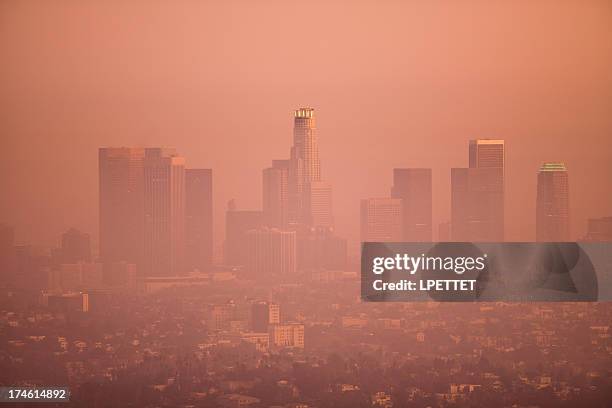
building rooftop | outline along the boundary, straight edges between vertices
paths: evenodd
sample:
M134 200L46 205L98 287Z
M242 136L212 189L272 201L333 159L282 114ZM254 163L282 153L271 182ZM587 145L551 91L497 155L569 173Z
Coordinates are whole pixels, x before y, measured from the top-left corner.
M303 107L296 110L295 111L295 117L298 118L313 118L314 116L314 108L307 107Z
M542 172L565 171L567 170L564 163L560 162L547 162L542 164L539 171Z

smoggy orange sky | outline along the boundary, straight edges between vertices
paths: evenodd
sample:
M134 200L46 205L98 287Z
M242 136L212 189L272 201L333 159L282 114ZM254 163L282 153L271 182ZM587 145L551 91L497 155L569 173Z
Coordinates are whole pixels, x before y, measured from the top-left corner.
M359 198L389 195L393 167L432 167L434 174L434 227L449 219L450 168L467 166L467 147L469 138L504 138L507 145L507 239L534 240L536 172L542 161L565 161L569 170L572 230L574 237L584 234L586 218L612 214L612 4L608 1L315 1L2 1L0 5L0 131L4 153L0 165L0 220L16 226L17 241L56 245L62 232L73 226L90 233L97 243L97 148L103 146L175 146L191 167L214 168L215 246L221 246L225 202L234 197L242 209L261 207L261 170L274 159L287 158L292 138L292 109L305 105L317 110L323 178L333 183L337 231L356 242L359 226Z

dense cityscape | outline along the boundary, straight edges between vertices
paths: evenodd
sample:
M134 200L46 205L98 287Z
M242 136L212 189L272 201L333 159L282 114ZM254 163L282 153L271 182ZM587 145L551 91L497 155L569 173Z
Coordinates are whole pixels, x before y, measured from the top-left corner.
M612 408L612 0L519 1L225 0L192 1L2 0L0 4L0 307L0 407L155 408Z
M608 303L365 303L360 299L358 262L347 254L347 240L335 234L331 185L323 181L320 167L314 108L299 108L294 115L293 143L288 159L272 160L272 166L263 170L263 210L241 210L234 201L228 202L222 262L213 257L212 170L186 168L186 160L169 148L99 148L99 248L92 248L90 235L72 228L63 235L60 247L44 250L14 243L14 228L4 224L0 230L0 260L3 269L0 326L0 384L15 386L70 385L71 405L89 407L143 406L222 407L386 407L501 406L524 407L571 406L608 406L612 400L612 343L610 329L612 310ZM436 235L440 241L504 241L504 140L477 139L469 142L469 168L451 168L451 220L439 225ZM426 242L433 241L431 169L398 168L393 170L393 186L389 196L361 200L361 240L383 242ZM538 169L536 231L537 241L569 241L569 172L561 162L546 162ZM612 241L612 217L589 220L586 241Z

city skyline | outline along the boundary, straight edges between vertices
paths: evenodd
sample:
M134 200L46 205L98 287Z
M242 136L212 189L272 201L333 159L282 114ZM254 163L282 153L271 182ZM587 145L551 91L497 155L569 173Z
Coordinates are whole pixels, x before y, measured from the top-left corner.
M270 177L271 174L266 174L272 171L278 173L280 167L284 167L287 174L283 176L285 179L284 183L289 183L291 170L290 169L292 159L284 160L273 159L272 162L272 166L267 168L263 168L264 176L263 181L263 185L265 188L266 179ZM587 214L582 217L569 217L571 221L575 222L569 227L572 231L572 236L576 239L580 238L586 231L586 222L588 219L596 217L597 215ZM220 221L218 218L219 213L219 209L215 207L215 215L213 218L213 222L215 226L214 246L213 252L218 258L221 248L221 244L224 239L224 233L225 228L219 226ZM437 237L435 232L440 224L450 221L452 217L452 206L450 198L447 203L443 203L449 207L449 211L448 216L440 216L438 212L437 218L433 218L432 227L432 237ZM320 163L318 159L318 153L317 158L315 162L311 166L316 170L313 170L314 177L311 185L319 185L324 189L319 191L325 191L325 189L330 189L332 183L325 183L321 181L320 174ZM535 231L532 233L526 233L524 228L519 236L515 233L510 236L519 237L513 240L520 241L524 241L535 240ZM119 147L107 148L109 149L119 151L124 151L131 152L131 151L144 153L143 152L148 149L152 149L152 147L127 147ZM434 196L438 197L438 200L433 199L433 212L435 212L435 208L440 206L439 197L446 194L444 192L440 192L440 187L437 188L433 187ZM348 234L349 239L352 243L353 253L355 252L355 242L356 240L354 232L355 230L355 226L347 228L347 223L345 219L344 227L343 230L346 231L346 230L353 231L353 234ZM283 200L287 200L287 207L291 207L290 201L291 193L288 191L282 193L288 197L282 197ZM475 165L476 161L472 162L472 153L473 147L470 144L468 165ZM66 223L67 227L58 233L60 234L68 229L68 228L75 227L75 224L68 221ZM241 200L241 202L253 202L254 197L246 196L242 196L246 200ZM389 182L389 177L385 179L385 181L391 190L393 188L393 181ZM291 217L289 214L290 210L287 208L287 215L284 216L288 218L282 223L288 223ZM261 202L262 203L261 208L265 207L266 201L266 195L264 192L263 198ZM92 234L92 236L97 237L98 234L95 234L91 231L96 231L96 228L92 228L92 230L85 231ZM527 179L525 184L532 184L536 178L533 178L533 180ZM535 191L538 189L534 189L534 190L528 194L534 196L534 204L535 202ZM27 240L23 240L24 243L29 243L38 244L42 242L32 242ZM494 141L497 139L470 139L470 141L479 140L489 140ZM440 176L433 172L433 178L439 180ZM577 218L585 222L577 224L574 218ZM236 194L230 194L229 197L233 198L239 195L236 191ZM215 203L219 203L219 198L214 194ZM100 242L95 242L97 241L94 237L94 241L98 246L103 244ZM395 170L390 168L389 167L388 172L392 172ZM508 203L508 198L505 198L503 202ZM452 177L450 177L449 180L449 184L453 184L450 181L452 181ZM580 200L571 200L583 204ZM602 213L598 216L604 216L608 213ZM42 245L54 245L48 242ZM324 194L323 197L327 196L331 198L331 194L328 195ZM450 197L452 188L448 190ZM531 206L528 204L523 206L524 208ZM324 215L323 219L327 219L328 215ZM333 221L329 221L329 225L333 225ZM575 210L570 206L570 212ZM304 109L310 109L313 111L315 110L311 108L301 108ZM358 224L351 221L349 224ZM305 191L302 191L301 194L305 194ZM12 225L11 222L4 222ZM506 185L505 180L502 185ZM299 108L296 112L296 116L299 110ZM506 215L505 219L507 220L508 216ZM17 233L19 234L19 229L17 229ZM540 163L543 161L539 161L538 168ZM363 198L364 197L357 199L357 201ZM535 216L533 216L534 220L535 225ZM506 170L502 170L504 174ZM467 170L471 167L466 167ZM222 209L226 206L221 206ZM315 147L317 143L315 140ZM501 176L504 178L505 174ZM135 177L139 177L137 174ZM99 148L102 149L107 149L105 148ZM438 187L440 184L438 182ZM302 215L303 220L304 215ZM509 204L512 206L512 203ZM532 215L527 216L531 217ZM528 236L531 235L531 238ZM138 158L135 160L139 160ZM340 183L341 185L344 183ZM280 195L278 198L280 199ZM525 210L521 208L523 211ZM265 212L265 208L263 211ZM342 232L342 228L340 231ZM294 137L295 140L295 134ZM505 156L504 159L505 162ZM512 178L512 172L511 175ZM333 218L333 212L332 215Z
M449 167L467 167L465 149L467 139L504 138L508 149L506 197L521 197L521 204L506 207L508 240L524 239L523 233L534 223L536 172L543 161L562 161L574 172L572 196L571 230L583 236L588 218L609 215L612 192L598 187L612 184L609 169L612 127L609 116L612 85L609 3L603 1L507 4L484 2L473 8L419 2L381 6L358 2L347 17L345 6L331 2L313 2L307 7L294 3L239 7L231 1L176 5L127 3L118 14L110 5L87 1L77 8L65 3L44 5L2 2L3 28L0 109L2 116L0 130L7 144L0 177L0 187L9 199L0 201L0 221L16 226L17 241L56 245L60 234L73 226L98 240L96 148L103 146L174 146L194 168L213 168L219 176L214 188L214 214L217 252L226 201L235 197L242 208L261 208L261 171L275 158L286 158L292 127L291 111L298 106L315 106L324 179L334 186L335 227L356 249L360 198L388 195L392 168L432 168L433 200L433 229L450 218ZM308 45L295 42L308 33ZM283 17L297 16L291 23Z
M326 221L310 225L314 227L333 227L333 212L329 211L331 207L331 185L322 181L317 140L314 123L315 112L314 108L299 108L293 112L297 123L301 123L294 129L293 144L289 159L274 159L271 166L262 170L263 190L262 209L248 209L240 208L240 212L258 214L262 221L255 224L249 222L250 228L281 228L281 230L291 230L314 219ZM489 237L478 234L452 233L453 205L453 179L459 177L459 171L467 172L463 177L467 177L469 172L478 172L468 176L479 180L476 184L501 185L501 202L505 204L508 199L504 197L504 186L506 153L504 139L470 139L468 145L468 168L450 168L451 192L451 213L449 219L433 225L419 224L426 229L415 235L414 222L412 227L404 225L406 217L415 217L427 220L430 216L427 212L427 208L433 208L431 197L431 168L414 169L406 168L391 169L393 175L389 197L400 198L409 193L416 195L420 192L425 192L424 197L420 197L421 204L409 204L413 207L408 212L406 205L402 202L401 234L392 233L395 241L400 237L409 241L427 240L423 237L431 236L434 241L437 237L435 231L441 224L450 223L452 240L467 240L480 241L503 240L503 233ZM209 179L205 182L208 193L212 195L212 179L210 173L213 169L188 169L186 160L178 155L175 148L133 147L105 147L99 149L100 224L102 224L106 212L105 207L107 200L103 198L103 190L109 188L134 190L138 193L138 188L147 190L146 186L151 184L147 179L146 171L147 167L146 160L147 154L157 160L165 155L180 167L181 178L185 178L189 172L206 171ZM132 230L141 228L144 232L147 228L143 220L140 227L134 224L138 218L133 216L134 209L130 210L125 206L129 206L146 209L145 191L141 202L134 202L133 193L123 200L113 199L117 203L122 202L123 212L130 211L132 216L125 215L117 220L118 224L130 224ZM219 255L219 241L226 243L226 226L212 235L213 248L210 253L202 255L211 261L200 261L202 265L212 265L213 253L217 252L216 260L223 258L227 261L227 254ZM312 138L308 150L312 152L312 161L308 165L311 169L306 176L302 176L303 159L295 160L302 148L304 134ZM142 242L143 249L133 251L131 256L108 256L109 261L122 261L143 262L134 260L145 255L147 246L152 247L150 243ZM131 236L116 232L114 238L106 240L116 245L126 238L124 248L135 249L128 245L138 245L138 241ZM538 180L554 169L546 167L556 163L543 163L537 175ZM291 183L300 189L293 192L294 197L300 196L300 201L292 203ZM290 215L292 206L298 206L302 216ZM559 240L568 240L570 236L568 219L565 233ZM104 238L100 242L100 250L97 254L104 260ZM181 203L179 219L185 219L185 203ZM479 207L474 210L478 214L482 213L479 208L485 200L476 197ZM310 204L316 196L321 203L312 209ZM106 179L120 180L121 185L114 186ZM537 200L534 218L537 220L540 212ZM185 202L186 183L184 180L181 189L185 191L181 193ZM363 229L363 202L369 198L362 198L361 227ZM212 202L205 205L205 211L212 211ZM188 238L184 230L179 235L183 241ZM533 235L537 237L537 222L534 222ZM187 254L183 253L179 256L185 263ZM535 192L540 195L541 180ZM308 131L301 130L301 126L312 127ZM501 169L501 176L495 174L496 169ZM314 185L321 193L314 194ZM186 224L182 224L180 229L186 230ZM565 211L571 210L571 206L566 205ZM102 238L105 234L103 228L100 233ZM187 251L187 246L183 246L182 252ZM305 177L304 180L297 180L298 177ZM496 151L497 146L501 146L501 150ZM246 237L242 235L238 242ZM372 199L368 200L382 200L382 198ZM597 218L590 216L587 220ZM135 186L140 182L142 187ZM488 174L492 168L494 173ZM143 231L140 236L146 236ZM580 239L581 235L573 238ZM406 232L412 228L413 232ZM312 215L306 212L313 211Z
M0 179L0 380L5 390L0 400L49 398L48 386L64 392L70 407L175 407L388 408L610 406L612 399L612 98L612 1L592 0L510 2L478 0L462 2L335 0L186 1L4 0L0 2L0 131L3 143Z
M294 136L289 159L272 160L272 167L263 169L262 209L240 209L232 198L225 208L225 224L222 256L213 257L214 236L213 229L213 169L187 169L187 161L173 147L99 147L100 252L96 252L89 233L72 228L62 234L60 247L51 248L50 257L36 255L31 246L15 245L13 226L5 226L6 255L13 251L24 267L37 258L36 272L49 275L49 287L55 290L72 290L82 285L130 285L136 277L169 279L193 272L211 273L219 268L229 268L256 279L273 279L290 282L305 273L353 268L356 258L348 250L347 241L334 231L331 185L322 181L314 108L298 108L294 113ZM506 160L509 156L504 139L470 139L467 144L469 168L450 168L451 190L451 220L438 225L439 233L450 241L503 242L505 225L504 209L515 197L505 198ZM394 168L390 196L360 199L360 241L365 242L422 242L435 241L432 231L432 170L428 168ZM569 221L570 193L567 168L563 162L542 162L537 175L535 240L552 242L571 240ZM573 240L598 240L607 235L607 218L589 217L586 234ZM13 256L5 255L3 263L10 268ZM10 278L16 282L26 277L23 273Z

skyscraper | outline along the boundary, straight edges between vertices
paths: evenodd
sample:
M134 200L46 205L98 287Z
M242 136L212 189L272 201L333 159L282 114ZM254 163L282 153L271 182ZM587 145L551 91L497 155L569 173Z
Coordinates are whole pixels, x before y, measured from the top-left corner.
M391 192L391 197L402 199L403 219L403 240L415 242L430 242L432 239L432 173L431 169L421 168L397 168L393 170L393 186Z
M89 234L83 233L73 228L71 228L62 235L61 253L62 263L91 262L91 251L90 238Z
M226 232L224 250L224 262L228 265L246 265L248 256L246 244L246 233L251 230L260 228L265 225L263 212L251 210L237 210L233 200L228 205L226 216Z
M504 226L505 208L504 199L505 183L505 144L504 140L496 139L476 139L469 142L469 168L490 169L490 174L484 175L482 174L485 170L478 171L477 181L483 180L485 184L478 187L481 190L486 190L491 193L486 196L489 200L486 207L482 207L481 211L485 212L489 218L490 226L489 232L483 236L483 240L498 241L503 241L505 230Z
M289 199L288 182L290 160L274 160L272 166L263 170L263 209L265 222L269 227L285 228L288 224Z
M330 183L322 182L314 113L314 108L299 108L294 113L293 143L288 160L274 160L272 166L263 170L263 209L264 225L284 231L296 233L297 259L297 268L313 270L343 267L346 263L346 241L333 235L332 189ZM231 245L228 237L227 253L231 253Z
M504 241L504 183L505 145L504 140L486 139L477 139L469 141L469 168L451 168L451 229L452 239L456 241Z
M144 165L145 219L145 258L143 263L145 276L172 276L183 272L184 265L185 225L185 159L176 155L174 149L162 148L146 148L145 153Z
M496 139L477 139L469 141L469 168L499 168L504 169L505 165L505 144L504 140Z
M402 200L395 198L371 198L361 200L361 242L401 242L403 238L403 219Z
M317 182L321 181L321 175L318 146L318 141L315 124L314 109L310 108L300 108L294 112L294 121L293 144L290 154L290 163L288 175L288 182L289 202L288 213L289 223L294 224L307 224L310 217L305 206L307 190L307 185L313 182Z
M185 267L188 271L193 270L208 271L212 265L213 237L212 186L212 169L185 169L185 176Z
M568 174L564 163L544 163L541 167L538 174L536 212L536 240L546 242L565 241L569 241L569 207Z
M305 215L304 220L305 224L314 228L324 227L329 228L333 227L332 200L332 191L331 186L328 182L313 181L305 185L304 192L304 211Z
M318 139L316 133L314 110L313 108L300 108L295 111L294 118L294 143L291 152L291 158L302 163L302 170L301 174L303 182L320 181L321 178L318 145Z
M454 241L470 241L474 242L503 241L503 217L502 208L500 204L503 198L503 194L499 180L501 169L493 168L452 168L451 173L451 236Z
M321 164L319 160L319 149L315 125L314 108L299 108L294 113L293 142L290 153L289 160L274 160L271 167L263 170L263 208L266 225L279 228L291 229L309 227L326 227L331 228L333 224L332 203L332 192L331 185L321 181Z
M248 255L248 260L247 264L249 271L257 278L291 278L296 272L296 231L284 231L265 227L260 229L251 230L246 233L247 239L246 239Z
M100 257L103 262L112 262L127 261L141 266L144 254L144 162L145 150L141 148L99 148L99 241Z

